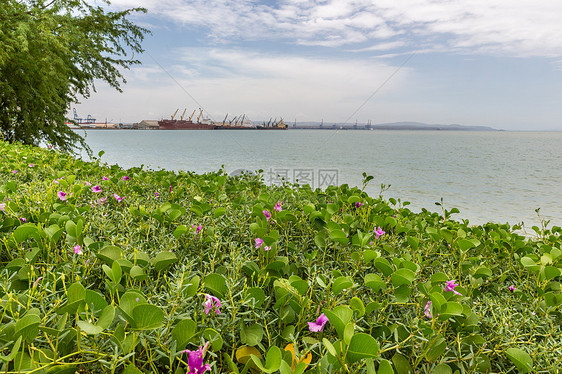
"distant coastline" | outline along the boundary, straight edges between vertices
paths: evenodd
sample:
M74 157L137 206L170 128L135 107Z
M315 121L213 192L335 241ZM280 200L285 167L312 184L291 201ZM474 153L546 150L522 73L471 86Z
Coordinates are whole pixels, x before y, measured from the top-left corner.
M427 124L419 122L400 122L376 124L376 125L362 123L350 124L324 123L322 122L306 122L304 123L296 123L289 126L289 129L300 129L335 130L400 130L443 131L505 131L486 126L475 126L455 124L450 124L446 125L442 124Z

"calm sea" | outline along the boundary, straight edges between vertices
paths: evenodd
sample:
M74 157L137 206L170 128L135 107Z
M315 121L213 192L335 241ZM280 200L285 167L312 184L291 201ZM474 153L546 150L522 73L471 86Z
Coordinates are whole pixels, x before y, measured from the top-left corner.
M381 184L392 186L382 195L411 202L410 209L417 212L423 207L437 212L441 209L434 204L443 198L446 209L456 207L462 212L455 217L469 219L471 223L497 222L513 224L523 222L527 228L540 222L534 210L540 208L541 216L552 221L550 225L562 225L562 132L455 132L433 131L344 131L322 130L254 131L185 131L91 130L86 132L87 142L95 153L104 149L103 161L127 168L142 165L154 169L182 170L200 172L216 171L223 165L228 174L242 170L263 170L265 183L278 183L282 177L291 182L298 180L316 187L324 187L330 184L362 185L362 172L375 177L365 190L372 195L379 195Z

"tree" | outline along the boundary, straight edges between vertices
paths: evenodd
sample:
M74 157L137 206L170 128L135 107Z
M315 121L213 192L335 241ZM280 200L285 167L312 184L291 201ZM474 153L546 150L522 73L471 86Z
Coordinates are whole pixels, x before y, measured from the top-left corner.
M133 23L126 18L135 12L147 12L141 7L116 12L108 11L109 1L101 0L102 6L94 6L83 0L1 0L0 9L0 126L1 136L6 141L37 145L43 142L50 143L66 152L74 152L81 147L91 152L83 138L68 127L66 115L71 105L81 97L87 98L95 89L94 80L102 80L121 92L121 84L126 82L120 70L141 63L133 56L142 52L141 42L148 30Z

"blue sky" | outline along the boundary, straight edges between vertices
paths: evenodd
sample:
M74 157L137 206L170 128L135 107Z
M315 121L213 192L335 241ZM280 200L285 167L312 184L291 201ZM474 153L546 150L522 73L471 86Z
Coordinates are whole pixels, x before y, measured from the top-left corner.
M254 121L282 116L286 121L365 122L380 123L406 121L445 124L483 125L508 130L562 130L562 0L463 0L323 0L112 0L113 9L142 6L148 9L148 14L135 16L132 20L152 30L144 43L146 53L139 57L143 64L125 72L128 82L121 94L101 83L96 84L97 93L75 106L81 116L91 115L99 120L130 122L168 117L177 109L191 111L201 106L211 118L221 122L227 113L231 116L245 114Z

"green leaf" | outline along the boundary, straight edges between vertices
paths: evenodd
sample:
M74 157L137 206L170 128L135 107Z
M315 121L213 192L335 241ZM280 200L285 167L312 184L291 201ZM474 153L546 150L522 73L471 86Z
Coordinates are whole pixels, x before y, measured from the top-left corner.
M227 211L226 208L222 207L218 207L220 208L216 208L213 213L213 216L215 219L225 214L226 214Z
M472 241L467 239L462 238L457 241L458 245L461 250L461 251L465 252L470 249L476 247Z
M328 310L323 310L324 314L327 316L330 323L335 328L337 332L339 337L343 340L345 327L350 321L354 312L348 307L342 305L334 308L332 311Z
M19 336L12 347L11 346L10 352L8 355L4 356L5 355L0 356L0 360L1 360L5 363L7 363L13 360L19 352L19 350L23 337Z
M137 368L134 364L130 363L132 364L127 365L125 369L123 370L122 374L143 374L143 372Z
M280 349L276 346L269 347L266 357L265 367L261 361L256 355L252 354L251 356L252 360L260 370L266 373L273 373L279 369L281 365L282 357L282 353Z
M385 288L386 284L378 274L370 273L372 274L366 274L364 278L364 282L366 286L372 289L376 292L379 292L380 290Z
M433 368L430 373L433 374L452 374L453 372L453 370L446 364L442 363Z
M347 353L346 360L351 363L358 361L364 358L376 358L379 351L379 345L377 341L370 335L363 333L356 333L352 338L349 344Z
M166 269L167 268L178 261L178 257L174 254L176 253L164 251L166 252L161 252L156 255L154 259L153 257L152 263L156 271L159 272Z
M520 371L520 372L527 373L533 370L533 361L529 354L522 350L517 348L508 348L505 353L510 360Z
M397 374L408 374L412 372L412 368L409 362L409 360L402 355L398 353L396 353L392 358L393 365L396 370Z
M66 313L73 314L77 311L80 305L85 302L86 295L86 291L84 287L79 283L75 282L68 287L67 292L67 303L58 308L57 314L62 314Z
M103 329L107 329L111 324L112 323L115 316L115 307L112 305L107 305L102 311L97 323L97 326L101 327Z
M425 358L430 362L436 361L445 351L447 346L447 342L441 335L437 335L432 339L428 343L428 348L425 354Z
M354 335L355 325L353 322L349 322L345 327L343 336L343 340L347 346L349 344L351 340Z
M352 287L353 286L353 282L350 277L343 276L336 278L333 282L332 287L332 291L337 295L341 293L344 289L348 289Z
M405 268L401 268L393 272L391 276L391 280L394 286L397 287L404 285L411 285L412 281L415 279L415 274L412 270Z
M186 346L190 339L196 334L197 330L197 323L190 319L184 319L179 322L176 325L172 330L171 335L172 335L172 339L176 341L177 345L177 350L183 350Z
M99 326L90 323L86 321L79 320L77 323L78 327L84 332L88 335L96 335L100 334L103 330L103 328Z
M350 306L353 311L357 313L357 317L362 317L365 313L365 308L364 304L361 299L360 299L356 296L350 300Z
M394 369L393 371L392 365L389 360L384 359L380 361L379 366L377 372L377 374L394 374Z
M14 239L19 243L22 243L27 240L33 238L36 240L39 240L39 230L35 224L31 223L27 223L17 227L14 231L13 234Z
M265 300L265 293L262 288L258 287L255 287L247 289L246 294L245 301L249 302L255 308L260 307Z
M210 341L213 351L220 351L223 345L223 340L221 335L215 330L211 328L206 328L203 333L203 337L206 341Z
M101 251L96 254L96 258L97 257L108 264L108 265L112 265L113 261L123 257L121 249L117 247L112 245L109 245L104 247Z
M249 346L253 346L258 345L261 341L263 337L263 328L257 324L242 327L240 332L240 336L242 343Z
M39 324L41 323L41 319L38 315L29 313L16 322L15 327L14 339L22 337L23 341L30 343L37 337L39 330Z
M174 230L173 234L176 239L177 239L187 232L188 230L186 226L184 225L180 225Z
M225 277L221 274L215 273L211 273L206 276L204 280L204 286L216 296L222 299L228 291L227 282Z
M439 317L441 320L445 320L451 317L458 316L462 316L463 314L463 307L460 303L454 302L446 302L441 308L439 313Z
M380 270L385 276L389 276L391 275L393 271L391 266L389 262L385 258L379 257L374 260L374 264L376 268Z
M163 323L164 317L164 312L158 307L154 305L146 304L141 304L134 307L132 311L133 325L134 330L152 330L161 327Z
M139 281L143 281L147 279L149 277L148 276L142 268L136 265L135 265L131 268L130 273L130 275L134 280Z

